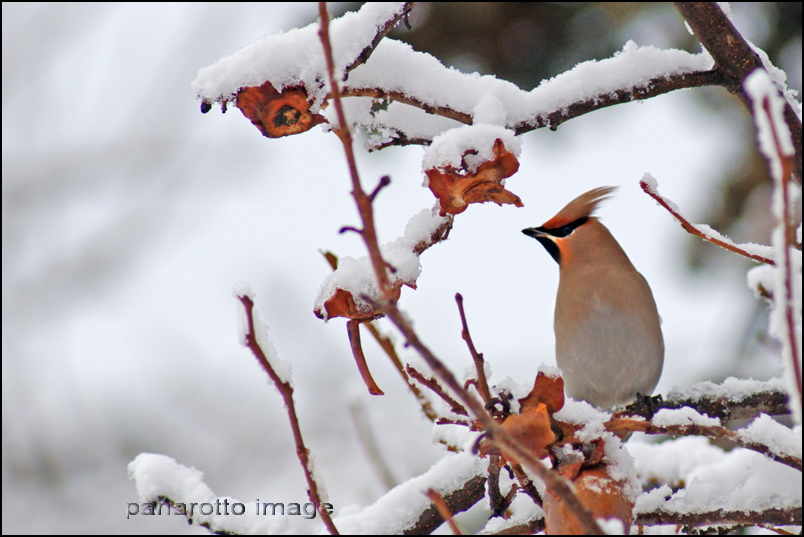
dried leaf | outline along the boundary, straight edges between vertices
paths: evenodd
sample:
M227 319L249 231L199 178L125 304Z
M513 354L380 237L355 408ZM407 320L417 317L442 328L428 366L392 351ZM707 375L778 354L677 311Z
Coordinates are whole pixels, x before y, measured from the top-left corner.
M515 156L507 150L501 140L497 139L494 146L494 158L478 166L475 173L471 173L464 169L458 169L451 166L443 169L435 168L430 169L425 172L428 178L428 186L439 201L441 215L462 213L471 203L480 203L492 201L499 205L506 204L512 204L519 207L523 206L520 198L502 186L502 181L516 172L519 168L519 164Z
M549 453L548 446L554 442L556 438L551 428L551 419L546 405L540 404L520 414L510 414L501 425L507 433L523 447L529 451L536 457L540 459L547 457ZM516 464L520 462L516 457L502 449L503 458ZM490 446L483 444L480 449L481 456L491 452Z
M247 87L240 90L237 96L236 105L241 111L260 131L265 137L276 138L296 134L306 131L318 124L326 122L322 115L310 113L306 90L301 86L285 88L280 94L268 81L259 87Z
M551 415L561 409L564 405L564 382L561 376L554 377L539 371L532 390L526 397L519 400L522 412L531 407L544 403Z

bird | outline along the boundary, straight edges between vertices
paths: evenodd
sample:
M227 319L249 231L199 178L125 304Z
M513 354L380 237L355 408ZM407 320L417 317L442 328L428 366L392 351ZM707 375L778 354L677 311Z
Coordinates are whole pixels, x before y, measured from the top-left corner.
M653 393L662 372L665 351L660 318L651 288L644 277L639 273L610 231L594 215L600 204L615 191L617 187L599 187L578 196L540 227L522 229L522 233L538 240L559 265L559 277L554 316L556 364L562 371L566 392L572 399L585 401L598 408L609 409L633 403L639 395L648 396Z

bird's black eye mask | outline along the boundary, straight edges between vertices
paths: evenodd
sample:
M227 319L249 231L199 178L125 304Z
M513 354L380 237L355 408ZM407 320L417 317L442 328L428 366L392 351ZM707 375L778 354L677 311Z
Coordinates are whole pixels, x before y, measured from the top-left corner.
M582 225L588 221L588 217L583 217L576 220L571 223L561 227L557 228L547 229L542 227L537 229L545 233L555 237L561 238L565 237L569 235L578 227Z
M564 238L571 234L575 229L588 221L588 217L582 217L566 225L556 228L549 228L541 227L522 230L524 234L534 238L541 243L556 262L560 264L560 252L558 246L550 239L544 235L559 238Z

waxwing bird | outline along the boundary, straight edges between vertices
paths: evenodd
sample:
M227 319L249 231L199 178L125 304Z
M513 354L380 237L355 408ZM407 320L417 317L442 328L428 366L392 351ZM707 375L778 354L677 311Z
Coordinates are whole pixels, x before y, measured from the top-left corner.
M523 233L538 240L559 265L559 279L554 318L557 364L562 369L566 393L575 400L584 400L597 407L608 408L631 403L638 394L651 395L658 381L663 367L664 345L657 308L650 287L607 228L593 215L599 204L614 191L617 187L600 187L580 195L540 227L523 229Z

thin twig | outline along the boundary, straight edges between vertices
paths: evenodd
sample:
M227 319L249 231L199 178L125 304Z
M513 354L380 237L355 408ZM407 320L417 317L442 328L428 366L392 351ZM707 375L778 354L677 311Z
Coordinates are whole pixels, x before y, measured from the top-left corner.
M435 378L428 378L409 364L406 367L406 371L408 375L416 380L420 383L428 388L439 397L447 403L447 404L454 413L459 415L468 416L468 413L464 406L455 400L452 396L448 394Z
M748 258L754 261L771 265L776 265L774 260L760 255L751 253L736 244L730 243L704 233L693 225L674 208L674 204L661 195L643 179L639 182L642 190L654 199L672 215L681 225L685 231L706 241Z
M466 343L472 356L475 366L477 374L477 388L484 403L488 403L491 398L490 390L488 384L485 372L483 355L477 352L470 334L463 304L463 298L460 293L456 293L455 298L458 307L462 325L462 337Z
M258 342L254 327L253 309L254 303L248 295L238 296L245 310L248 328L245 342L276 387L283 399L289 418L297 453L308 485L308 497L317 507L322 505L322 499L318 485L313 475L309 454L309 450L304 443L293 398L293 388L289 382L283 382L272 366ZM318 509L325 525L332 536L339 533L330 516L324 509Z
M453 515L451 511L442 496L432 488L429 488L426 493L435 506L441 516L448 524L454 535L464 535L463 531L459 528L453 519Z

